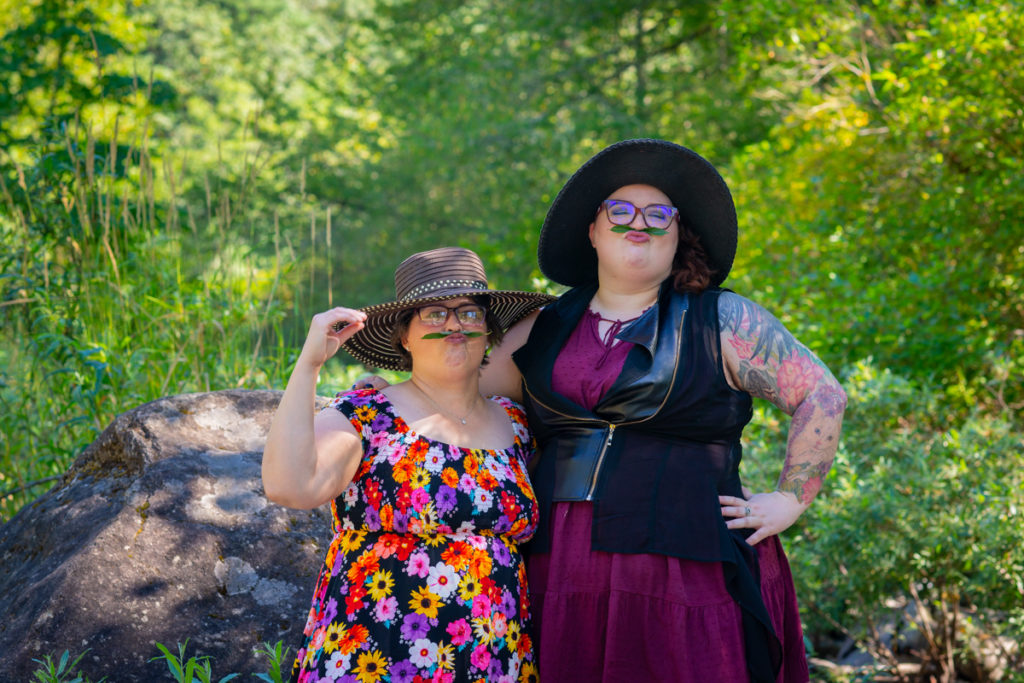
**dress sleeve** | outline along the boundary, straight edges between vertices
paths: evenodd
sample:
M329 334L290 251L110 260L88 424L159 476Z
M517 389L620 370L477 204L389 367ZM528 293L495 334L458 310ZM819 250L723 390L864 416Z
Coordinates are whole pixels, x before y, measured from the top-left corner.
M323 410L333 409L342 413L361 437L364 455L369 453L372 439L375 433L391 426L391 419L388 413L386 399L382 403L383 394L373 389L351 391L339 392L324 406Z

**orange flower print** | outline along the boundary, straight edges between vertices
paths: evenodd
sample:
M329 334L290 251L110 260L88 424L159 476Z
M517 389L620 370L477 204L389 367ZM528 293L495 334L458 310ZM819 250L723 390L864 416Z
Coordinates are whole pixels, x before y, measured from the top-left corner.
M442 553L441 557L443 561L457 571L461 571L469 561L471 556L471 549L469 545L462 541L455 541Z
M452 488L457 488L459 480L459 476L454 469L450 467L443 468L441 475L441 479L444 484Z

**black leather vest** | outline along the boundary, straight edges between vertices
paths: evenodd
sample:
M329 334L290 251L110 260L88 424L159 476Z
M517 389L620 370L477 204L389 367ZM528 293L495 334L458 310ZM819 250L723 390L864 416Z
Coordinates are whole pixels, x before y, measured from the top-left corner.
M523 377L523 397L530 425L538 444L539 460L531 476L541 507L541 524L529 550L542 553L548 550L550 509L554 501L593 501L592 549L623 553L655 553L694 560L721 562L728 590L742 608L748 665L753 681L773 681L782 653L760 594L756 551L743 540L750 534L726 528L717 495L743 496L738 470L741 458L740 435L752 415L751 395L731 388L725 379L720 348L717 305L720 288L694 295L677 294L666 282L656 304L616 336L633 344L618 378L591 411L555 392L550 384L555 360L592 299L597 285L574 288L540 312L526 344L512 355Z

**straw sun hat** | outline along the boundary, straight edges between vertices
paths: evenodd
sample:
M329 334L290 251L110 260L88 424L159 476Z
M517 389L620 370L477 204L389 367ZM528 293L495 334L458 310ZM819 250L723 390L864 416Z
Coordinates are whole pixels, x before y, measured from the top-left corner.
M710 283L716 287L726 278L734 260L737 241L737 218L731 194L725 182L712 164L691 150L667 141L655 139L632 139L616 143L599 152L578 169L563 187L549 209L540 234L538 249L539 268L548 278L561 284L575 286L597 281L597 256L589 241L588 230L602 201L616 190L626 185L643 184L655 187L665 193L679 211L679 220L697 235L715 272Z
M344 348L354 357L368 367L401 370L401 357L391 344L391 334L402 312L409 309L460 297L486 296L489 300L488 307L504 330L534 310L555 300L554 296L532 292L489 289L486 274L479 256L471 250L457 247L445 247L414 254L403 261L395 270L395 286L396 300L359 309L367 315L363 328L344 343Z

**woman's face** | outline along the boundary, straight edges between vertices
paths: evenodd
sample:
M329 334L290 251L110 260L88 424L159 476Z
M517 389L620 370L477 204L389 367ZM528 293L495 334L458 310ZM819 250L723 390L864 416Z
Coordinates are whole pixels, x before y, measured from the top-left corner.
M468 368L475 370L480 367L488 342L486 325L463 325L452 309L443 325L429 325L421 321L418 313L413 315L402 342L412 356L413 368L428 366L453 369ZM468 296L439 302L438 305L453 309L466 305L478 305ZM424 336L450 332L441 338L432 338L424 339ZM464 333L483 333L476 336L468 336Z
M678 241L678 218L671 219L665 234L659 235L642 232L647 226L641 211L652 204L672 206L672 202L663 192L649 185L630 185L619 188L606 199L630 202L638 209L629 225L619 226L611 222L603 204L589 228L590 241L597 253L599 278L602 284L634 285L647 287L659 284L670 275ZM612 231L623 227L628 229L623 232Z

